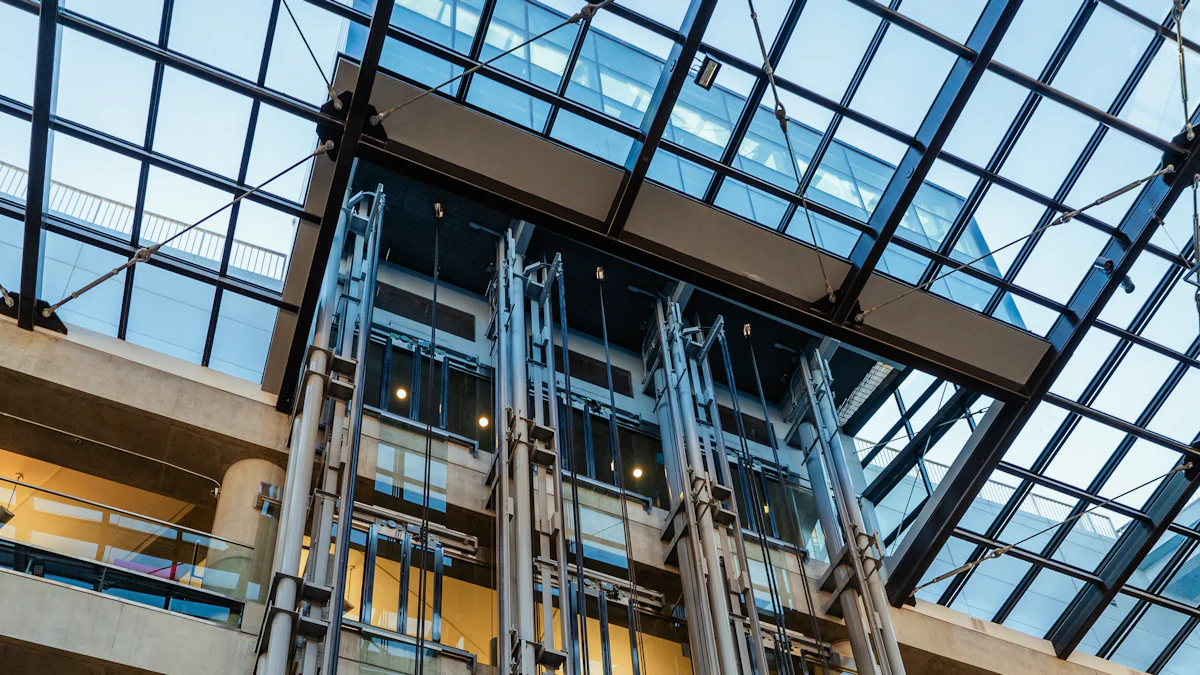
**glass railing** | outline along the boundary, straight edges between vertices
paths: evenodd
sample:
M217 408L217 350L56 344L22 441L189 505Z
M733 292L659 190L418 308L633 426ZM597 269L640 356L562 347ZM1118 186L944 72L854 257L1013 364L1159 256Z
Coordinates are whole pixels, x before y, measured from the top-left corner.
M243 602L258 600L265 590L267 567L253 548L203 532L13 480L0 477L0 505L6 505L0 513L0 566L142 603L233 626L240 625Z

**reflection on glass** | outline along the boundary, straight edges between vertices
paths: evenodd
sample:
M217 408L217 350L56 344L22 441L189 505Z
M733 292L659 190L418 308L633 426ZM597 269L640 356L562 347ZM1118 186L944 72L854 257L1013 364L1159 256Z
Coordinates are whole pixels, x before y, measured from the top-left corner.
M149 265L140 265L135 269L133 294L130 303L126 340L197 364L201 363L208 330L215 290L211 285Z
M0 286L11 291L16 291L20 288L21 255L23 247L24 226L22 222L0 214Z
M514 123L530 129L539 130L545 127L550 111L550 104L526 94L520 93L507 86L486 77L480 76L473 79L467 97L467 102L482 108Z
M221 298L209 367L256 383L261 382L278 310L271 305L239 295L231 291L224 291Z
M1054 622L1062 613L1085 584L1076 579L1048 569L1042 569L1004 622L1005 626L1011 627L1041 639L1048 633Z
M612 163L624 166L633 144L633 138L566 111L560 111L556 117L551 133L551 137L564 143Z
M579 29L578 25L570 25L561 28L501 58L494 63L495 67L545 89L556 91L566 70L574 41ZM526 0L498 0L491 22L488 26L480 61L488 61L542 33L550 30L563 21L563 17Z
M230 194L156 167L151 167L148 175L145 206L140 231L140 245L145 246L171 241L160 249L163 254L213 269L218 268L223 257L229 224L229 209L224 210L185 233L184 230L220 209L234 198Z
M701 199L713 177L714 172L660 148L656 151L647 173L647 179L660 183L697 199Z
M235 231L235 240L230 251L229 274L266 288L281 290L288 270L298 225L298 218L255 202L243 200L239 205Z
M73 222L123 240L129 240L132 230L133 214L141 165L137 161L55 131L52 135L51 179L48 207L51 211L67 218Z
M1121 642L1109 659L1128 666L1136 670L1147 670L1170 640L1174 638L1187 619L1186 615L1155 605L1150 605L1131 631Z
M2 5L0 9L0 61L5 64L3 75L0 75L0 94L28 105L32 105L38 16L34 13L28 12L10 5Z

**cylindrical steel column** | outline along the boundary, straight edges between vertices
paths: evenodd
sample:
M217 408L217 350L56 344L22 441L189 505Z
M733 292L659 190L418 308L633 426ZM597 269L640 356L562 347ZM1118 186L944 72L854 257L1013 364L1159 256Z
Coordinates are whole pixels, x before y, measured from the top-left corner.
M534 663L535 617L533 607L533 570L530 450L529 446L527 376L527 344L525 324L525 281L523 277L523 255L513 255L514 266L510 296L512 300L512 328L511 351L512 395L511 404L516 420L513 456L514 508L516 595L515 604L521 655L521 674L532 675L535 670Z

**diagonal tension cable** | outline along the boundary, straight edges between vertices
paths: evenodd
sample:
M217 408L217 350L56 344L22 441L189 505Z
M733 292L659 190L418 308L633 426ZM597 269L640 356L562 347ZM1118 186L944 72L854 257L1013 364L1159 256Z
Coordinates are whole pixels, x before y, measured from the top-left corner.
M1065 212L1050 222L1000 247L987 252L946 272L938 275L926 282L911 288L891 299L863 311L855 316L855 321L860 324L868 315L918 291L927 289L940 280L945 278L995 254L1054 227L1069 222L1082 213L1130 191L1157 177L1174 172L1174 165L1168 166L1105 195L1081 208Z
M101 276L56 303L45 308L41 312L43 317L48 318L59 308L138 263L147 261L163 247L246 198L256 193L271 183L310 159L332 150L335 144L330 139L304 157L266 180L262 183L239 195L229 202L161 242L145 247L140 248L124 263Z
M989 560L998 558L1024 543L1039 536L1110 504L1123 497L1163 479L1177 472L1190 470L1194 463L1190 461L1172 469L1161 476L1152 479L1113 497L1107 499L1081 512L1049 526L1014 543L996 547L979 559L958 567L916 587L910 595L915 596L918 591L941 582L973 568Z
M576 23L585 19L590 20L601 9L611 4L614 0L602 0L595 3L585 5L580 11L548 29L518 44L488 60L479 63L435 86L426 89L414 97L378 114L372 115L369 119L369 123L374 126L378 125L394 113L446 86L460 79L472 74L498 60L519 50L567 25ZM486 30L486 27L480 27L479 30Z
M747 0L753 25L764 64L764 69L774 100L774 113L780 125L789 158L797 184L798 193L806 218L819 266L824 282L826 296L830 302L835 302L836 297L825 269L808 203L805 196L806 188L802 189L802 175L788 131L788 115L780 98L774 74L754 5L753 0Z
M313 61L319 72L326 87L335 110L341 110L343 105L334 88L330 79L325 74L324 70L304 33L290 7L287 0L282 0L282 3Z
M1184 38L1181 21L1184 9L1183 0L1174 0L1173 10L1174 26L1176 37L1180 83L1180 87L1187 140L1194 140L1195 136L1194 129L1190 119L1185 62Z

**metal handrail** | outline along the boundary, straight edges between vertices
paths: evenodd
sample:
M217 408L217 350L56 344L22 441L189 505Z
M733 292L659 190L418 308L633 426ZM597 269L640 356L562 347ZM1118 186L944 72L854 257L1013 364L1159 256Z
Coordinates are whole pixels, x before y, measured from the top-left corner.
M97 508L153 523L161 526L186 532L208 539L217 541L253 551L253 546L223 538L219 536L199 530L119 508L49 489L33 485L20 481L0 476L0 481L82 503Z
M49 208L70 218L123 235L132 235L135 208L127 204L51 180ZM229 261L230 266L277 281L282 281L287 268L287 255L234 238ZM198 258L219 261L225 247L226 235L196 227L175 241L169 247ZM153 242L164 241L187 227L187 223L146 211L142 220L141 239ZM28 183L28 173L25 169L0 161L0 192L22 199L26 198Z

